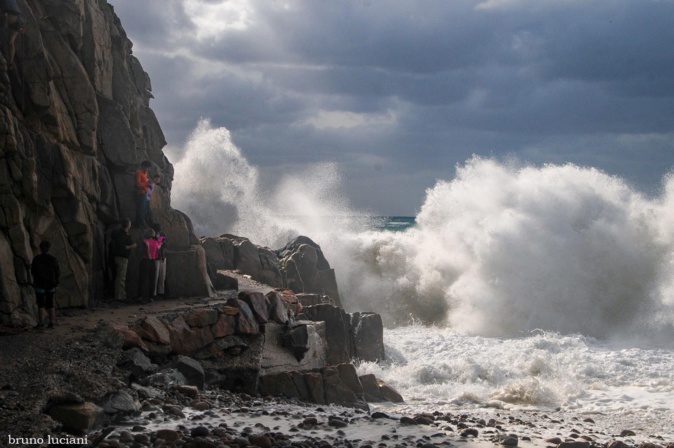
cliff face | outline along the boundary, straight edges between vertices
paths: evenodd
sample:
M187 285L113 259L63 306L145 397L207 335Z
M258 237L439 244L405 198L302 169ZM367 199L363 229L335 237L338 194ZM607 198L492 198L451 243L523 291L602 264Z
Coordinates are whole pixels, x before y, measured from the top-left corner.
M196 242L188 217L170 208L170 191L173 168L161 151L166 141L148 101L152 98L150 80L131 50L132 46L112 8L105 0L18 0L25 22L25 32L17 37L14 68L9 70L7 62L7 29L0 30L3 51L0 60L0 324L32 323L36 314L29 267L40 243L44 239L52 242L51 253L59 259L62 273L58 296L59 307L86 306L103 297L106 232L122 217L134 218L134 174L140 162L146 159L153 162L153 170L162 176L162 186L155 190L151 205L154 216L168 235L172 250L188 250Z

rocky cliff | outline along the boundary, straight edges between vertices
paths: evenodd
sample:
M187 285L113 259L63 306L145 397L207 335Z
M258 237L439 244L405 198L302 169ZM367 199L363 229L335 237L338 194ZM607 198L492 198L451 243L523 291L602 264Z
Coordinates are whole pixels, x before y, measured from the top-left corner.
M132 46L111 6L104 0L18 0L27 26L17 39L14 67L10 69L7 63L7 29L0 30L3 51L0 60L0 324L31 324L36 314L29 267L41 241L46 239L52 242L52 253L59 260L62 273L58 297L59 307L88 306L103 296L107 232L121 217L134 217L134 173L141 161L146 159L154 163L151 171L162 175L163 183L153 196L151 207L156 220L161 224L176 256L190 265L204 258L188 217L170 208L170 193L173 168L162 151L166 139L149 104L152 97L150 79L132 53ZM208 295L207 284L194 286Z

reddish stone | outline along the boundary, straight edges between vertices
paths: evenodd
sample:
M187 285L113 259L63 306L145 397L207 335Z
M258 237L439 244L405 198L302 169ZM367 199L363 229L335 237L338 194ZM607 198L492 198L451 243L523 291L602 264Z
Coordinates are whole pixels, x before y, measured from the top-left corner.
M208 345L214 341L210 328L191 328L187 325L182 316L179 316L171 322L167 329L170 335L171 346L176 353L184 355L190 356L202 348Z
M169 429L159 429L156 434L157 438L165 440L167 442L174 442L179 439L181 438L181 436L179 432Z
M245 291L241 291L238 296L239 300L244 301L252 310L258 323L263 324L267 323L269 320L269 311L268 313L269 301L262 292Z
M197 387L196 386L184 385L174 385L173 388L176 391L184 395L195 398L199 396L199 391Z
M208 308L204 308L195 311L190 314L187 320L187 324L191 327L200 327L198 328L209 326L215 324L218 318L218 313L216 310Z
M234 334L236 329L236 319L232 316L225 314L221 314L218 318L217 322L211 327L211 331L214 338L220 338L225 336ZM237 311L238 314L238 308Z
M147 316L141 325L141 326L148 334L150 338L149 340L161 344L166 345L170 345L170 335L168 330L164 324L157 318L153 316Z
M135 327L130 327L130 331L134 332L135 333L142 339L147 341L151 341L151 337L149 333L144 329L143 328L138 326L133 326Z
M234 298L227 300L227 306L235 307L239 309L239 313L237 315L237 329L236 333L241 334L247 334L251 335L260 333L258 322L249 306L243 301Z
M122 336L124 341L123 344L123 349L128 349L136 347L140 349L145 352L147 352L148 348L139 335L135 332L129 329L125 329L127 330L119 331Z
M281 290L277 292L285 303L286 306L292 314L294 316L298 315L301 311L303 306L302 305L298 298L292 290Z
M228 306L224 306L223 308L223 312L228 315L232 316L236 316L239 312L239 311L238 307Z
M274 322L281 324L284 324L288 322L289 318L292 314L289 307L279 294L275 291L270 291L266 296L269 303L269 319Z
M147 347L142 340L141 336L136 332L130 329L127 324L119 322L111 322L110 326L115 332L121 336L122 342L122 348L125 349L136 347L147 353Z
M178 331L189 331L190 329L189 325L185 321L183 316L178 316L172 321L170 326L169 327L169 331L172 328Z
M202 401L196 401L196 400L192 402L191 401L190 405L192 408L200 411L205 411L210 409L211 407L209 403Z

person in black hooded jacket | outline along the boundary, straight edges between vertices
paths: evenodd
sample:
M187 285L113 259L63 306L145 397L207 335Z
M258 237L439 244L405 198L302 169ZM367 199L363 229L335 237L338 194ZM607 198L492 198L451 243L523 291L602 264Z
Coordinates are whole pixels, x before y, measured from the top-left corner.
M41 253L34 258L31 265L31 272L33 279L33 285L36 296L38 308L38 323L37 327L41 327L46 324L45 319L45 310L49 313L49 328L53 328L55 321L54 294L59 283L60 273L59 264L55 257L48 253L51 247L50 241L42 241L39 246Z

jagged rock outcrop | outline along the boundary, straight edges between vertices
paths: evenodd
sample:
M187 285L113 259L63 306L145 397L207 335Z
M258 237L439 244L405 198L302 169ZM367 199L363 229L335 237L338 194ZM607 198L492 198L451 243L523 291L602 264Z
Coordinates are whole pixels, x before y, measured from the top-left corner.
M247 238L226 234L218 237L201 237L200 242L205 251L212 283L217 283L218 271L237 270L253 279L271 286L287 288L298 294L302 293L328 296L333 304L341 306L335 274L325 257L319 245L306 236L297 237L281 249L276 251L254 244Z
M210 237L202 237L200 241L202 246L206 252L206 256L212 281L215 283L217 272L223 270L238 270L243 274L248 275L255 280L273 287L283 287L282 273L279 268L278 258L274 250L254 244L247 238L226 234L216 238Z
M0 57L0 323L17 325L31 323L36 314L29 267L40 241L51 240L53 253L59 261L62 273L57 299L59 307L84 306L102 298L105 283L106 237L112 225L122 217L134 218L134 173L140 161L147 159L153 163L152 171L161 175L163 180L153 195L151 210L167 235L172 250L190 252L196 260L201 257L189 218L169 206L173 168L161 150L166 142L149 102L152 97L150 79L132 53L132 46L112 8L105 0L18 0L27 26L16 42L15 68L10 70L4 57ZM196 279L208 293L207 279ZM129 283L130 294L136 291L133 277ZM133 272L135 267L132 260L128 272Z
M330 297L337 306L341 305L334 269L331 268L319 245L314 242L309 238L304 236L298 236L279 251L279 265L284 277L284 287L299 293L310 293L326 295Z

